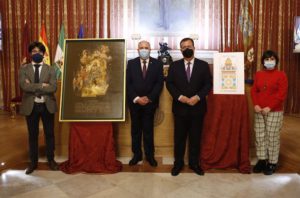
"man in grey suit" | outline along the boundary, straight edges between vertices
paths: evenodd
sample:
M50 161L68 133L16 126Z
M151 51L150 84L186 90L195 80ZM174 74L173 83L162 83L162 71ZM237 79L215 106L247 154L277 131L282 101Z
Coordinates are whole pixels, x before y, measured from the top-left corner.
M31 63L21 66L19 73L19 84L23 92L22 103L20 109L20 113L26 117L27 126L29 134L29 151L30 163L25 172L26 174L30 174L37 168L38 160L38 146L39 124L40 117L42 120L45 136L46 146L46 153L50 170L58 170L58 166L54 159L54 114L57 109L55 94L57 88L56 85L56 77L54 68L44 63L43 60L46 49L42 43L38 42L34 42L29 45L28 50L32 59Z

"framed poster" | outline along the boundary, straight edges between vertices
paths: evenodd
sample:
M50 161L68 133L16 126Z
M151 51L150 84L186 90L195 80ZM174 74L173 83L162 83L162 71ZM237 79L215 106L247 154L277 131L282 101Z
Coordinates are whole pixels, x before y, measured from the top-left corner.
M214 54L213 77L214 78L213 83L213 93L216 94L243 94L245 93L244 88L244 52L234 52L230 53L216 53Z
M62 76L61 101L59 115L59 120L69 122L111 121L125 121L125 98L126 50L126 46L125 39L65 39L64 64Z

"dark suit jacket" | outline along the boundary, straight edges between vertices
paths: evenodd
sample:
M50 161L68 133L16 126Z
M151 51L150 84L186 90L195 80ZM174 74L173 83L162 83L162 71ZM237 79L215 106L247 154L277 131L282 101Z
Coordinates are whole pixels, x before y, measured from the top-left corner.
M163 87L163 66L161 62L154 58L150 57L146 77L147 78L143 79L140 58L138 57L128 61L126 73L126 78L127 96L129 107L138 108L140 105L132 103L137 96L147 96L151 101L151 105L158 107L160 93Z
M168 75L166 82L167 88L173 98L172 112L176 115L182 115L180 116L202 114L206 112L206 97L211 89L212 86L210 70L207 62L200 60L195 58L191 77L189 82L188 82L185 70L184 59L181 59L172 63L169 68ZM183 95L189 97L196 95L200 96L200 102L193 106L189 106L178 101L179 95Z
M30 115L33 109L35 96L40 95L42 95L45 99L45 103L47 108L50 113L55 113L57 109L56 101L54 93L55 93L57 88L56 81L56 76L54 68L46 64L43 64L42 67L40 75L40 83L33 83L34 81L34 73L33 66L32 63L21 66L19 72L19 84L23 92L22 101L22 103L20 109L20 113L23 115ZM42 88L42 83L47 83L50 85ZM32 83L26 83L26 79L27 79Z

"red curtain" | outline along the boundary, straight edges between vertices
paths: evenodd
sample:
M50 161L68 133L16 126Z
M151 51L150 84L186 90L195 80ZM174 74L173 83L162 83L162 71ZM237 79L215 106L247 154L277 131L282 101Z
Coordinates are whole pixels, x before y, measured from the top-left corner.
M51 63L53 61L58 40L60 28L62 23L65 25L65 38L76 38L81 22L85 28L85 37L90 38L96 38L103 37L108 28L104 26L104 17L106 14L109 18L110 12L106 13L107 8L103 7L109 5L110 0L107 0L105 5L105 0L29 0L0 0L0 10L2 14L3 40L4 51L0 51L0 61L3 96L3 105L7 111L10 100L14 97L20 95L20 92L18 84L18 70L22 60L22 42L24 35L22 34L25 21L28 23L30 41L38 40L39 32L40 34L41 25L44 21L46 28L47 37L49 44Z

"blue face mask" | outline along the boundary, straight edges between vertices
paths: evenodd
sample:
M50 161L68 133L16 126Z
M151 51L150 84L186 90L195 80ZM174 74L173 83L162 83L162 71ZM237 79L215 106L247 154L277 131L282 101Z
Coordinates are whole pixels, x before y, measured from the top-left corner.
M150 50L146 49L140 49L139 51L139 55L141 59L148 59L150 55Z
M276 65L276 61L274 60L270 60L272 61L264 61L264 65L266 68L266 69L270 70L274 69L274 68Z
M31 57L32 59L35 63L39 63L43 61L44 56L39 53L35 53L37 54L33 54Z

